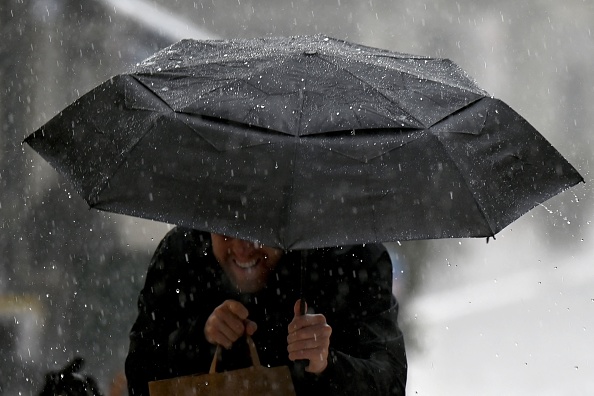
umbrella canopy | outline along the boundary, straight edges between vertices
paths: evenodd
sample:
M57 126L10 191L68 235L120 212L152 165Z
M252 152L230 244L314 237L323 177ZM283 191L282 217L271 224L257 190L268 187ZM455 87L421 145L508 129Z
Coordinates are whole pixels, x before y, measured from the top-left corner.
M584 179L522 116L478 87L461 68L448 60L392 52L320 36L204 41L184 40L160 51L125 74L118 75L87 93L24 140L71 182L91 207L215 232L286 249L296 249L399 240L492 236L535 206Z

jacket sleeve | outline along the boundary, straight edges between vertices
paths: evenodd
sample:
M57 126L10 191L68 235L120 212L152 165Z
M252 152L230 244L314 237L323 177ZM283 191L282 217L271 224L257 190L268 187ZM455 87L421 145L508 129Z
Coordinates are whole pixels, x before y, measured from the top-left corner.
M333 330L331 338L328 368L318 377L306 373L310 380L302 381L308 385L297 384L303 394L315 390L329 394L352 395L404 395L407 376L407 361L402 333L398 325L398 304L392 293L392 264L386 251L378 247L370 246L356 249L342 255L335 264L334 283L329 279L326 284L336 284L335 297L326 296L321 298L332 301L331 305L327 306L327 320ZM343 276L336 275L343 269Z
M187 274L185 255L181 246L179 232L174 230L162 240L151 261L146 277L145 284L138 298L138 315L130 333L130 344L125 366L129 395L149 396L148 382L166 378L195 373L204 368L198 365L212 358L211 348L202 335L206 313L195 312L188 316L186 305L188 298L185 285Z

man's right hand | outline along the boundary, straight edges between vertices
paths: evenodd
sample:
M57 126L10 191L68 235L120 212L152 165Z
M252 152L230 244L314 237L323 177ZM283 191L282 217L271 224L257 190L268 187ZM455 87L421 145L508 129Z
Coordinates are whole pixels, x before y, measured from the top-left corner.
M257 329L256 323L248 319L249 312L245 306L239 302L234 300L226 300L214 310L207 320L204 329L206 340L212 344L218 344L229 349L236 340L246 334L252 336Z

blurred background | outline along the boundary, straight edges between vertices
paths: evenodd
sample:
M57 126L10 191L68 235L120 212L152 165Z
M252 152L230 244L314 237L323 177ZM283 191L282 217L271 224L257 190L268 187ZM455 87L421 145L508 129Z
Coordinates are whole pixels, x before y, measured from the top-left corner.
M402 52L450 58L464 68L485 90L506 102L529 121L579 170L587 181L532 210L496 236L497 240L448 240L387 243L394 262L394 290L402 305L401 322L406 332L410 365L407 392L414 395L592 395L594 391L594 270L592 169L594 104L594 4L591 0L459 1L367 0L289 1L281 0L3 0L0 4L0 316L0 395L30 395L42 389L44 373L64 366L74 355L86 358L85 372L94 376L105 395L121 394L121 375L128 345L127 336L136 313L136 301L152 251L171 226L92 210L35 152L20 143L24 138L89 89L182 38L225 38L322 33L341 39Z

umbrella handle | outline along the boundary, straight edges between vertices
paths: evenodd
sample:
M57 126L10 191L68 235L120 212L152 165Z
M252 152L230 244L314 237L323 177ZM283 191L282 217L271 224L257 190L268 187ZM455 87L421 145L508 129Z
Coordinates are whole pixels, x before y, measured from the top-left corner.
M300 304L299 309L300 315L305 315L306 311L306 303L304 295L304 284L305 280L307 263L308 255L308 250L301 250L300 255Z
M300 289L299 296L300 300L299 311L300 315L306 315L306 302L304 296L304 286L306 271L308 252L307 250L300 250ZM295 373L300 376L303 376L305 372L305 367L310 363L306 360L296 360L294 363Z

